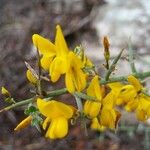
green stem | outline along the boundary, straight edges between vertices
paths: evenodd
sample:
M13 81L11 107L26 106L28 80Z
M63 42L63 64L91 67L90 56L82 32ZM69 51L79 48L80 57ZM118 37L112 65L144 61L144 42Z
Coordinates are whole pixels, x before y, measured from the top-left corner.
M115 57L110 67L107 71L105 77L106 82L108 79L109 81L109 78L111 74L114 70L117 63L121 56L123 51L125 50L123 48L118 55L118 56Z
M29 99L18 101L20 102L16 102L16 103L4 108L5 109L1 109L0 112L1 114L1 112L10 110L19 106L22 106L30 103L36 101L36 98L29 98ZM67 89L66 88L62 88L64 89L61 89L49 92L46 97L52 97L61 95L67 93Z
M30 103L31 102L32 102L36 99L32 98L28 98L30 99L23 100L19 102L16 102L16 103L4 108L0 110L0 113L4 111L7 111L19 106L25 105Z
M16 102L16 103L4 108L0 110L0 113L4 111L7 111L16 107L25 105L35 101L37 99L35 98L30 98L28 99L19 101L21 102ZM105 84L110 83L123 81L127 81L127 77L129 76L120 76L118 77L110 78L109 81L103 80L105 79L100 80L100 84ZM52 91L47 93L47 97L46 95L45 98L58 96L68 93L67 89L65 88L63 88L58 90ZM74 93L78 95L77 96L83 99L90 100L95 100L95 101L97 100L93 97L92 97L80 92L76 92ZM142 73L136 73L134 76L140 79L145 79L146 77L150 77L150 71Z
M115 82L120 82L127 81L127 79L128 75L124 76L122 76L109 78L109 81L103 79L99 82L102 84L105 84ZM148 72L141 73L137 73L132 76L135 76L137 78L142 80L148 77L150 77L150 71L146 71Z
M82 99L94 101L96 102L97 101L95 97L92 97L80 92L75 92L74 95L76 95Z
M63 88L61 89L48 92L46 98L51 97L59 96L64 94L68 93L67 89L65 88Z
M82 102L81 103L81 98L77 96L79 95L75 94L74 95L77 105L78 109L82 114L83 109Z
M128 51L129 61L132 73L135 74L137 73L134 62L134 56L132 47L131 42L131 37L129 40Z

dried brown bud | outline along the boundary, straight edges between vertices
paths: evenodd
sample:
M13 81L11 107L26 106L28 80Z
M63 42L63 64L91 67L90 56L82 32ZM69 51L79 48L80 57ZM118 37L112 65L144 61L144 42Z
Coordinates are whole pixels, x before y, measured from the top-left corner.
M108 36L104 36L103 43L105 51L108 51L109 49L109 45L110 47L109 41L107 37Z

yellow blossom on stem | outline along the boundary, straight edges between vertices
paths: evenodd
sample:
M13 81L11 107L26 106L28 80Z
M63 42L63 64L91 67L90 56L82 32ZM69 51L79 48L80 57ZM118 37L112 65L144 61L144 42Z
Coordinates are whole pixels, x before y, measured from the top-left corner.
M49 72L51 79L52 82L56 82L60 77L62 74L66 73L67 67L67 57L69 50L63 34L60 26L58 25L57 24L56 29L55 45L56 47L56 56L52 62L50 67Z
M33 117L29 116L28 117L24 119L24 120L20 122L14 130L17 131L21 130L27 127L27 126L31 124L32 118Z
M47 129L45 137L52 139L62 138L66 136L68 132L68 121L73 115L73 111L72 107L61 102L59 102L55 100L48 101L44 101L43 99L38 98L37 100L37 104L38 108L42 115L44 115L46 118L43 123L43 128L45 131L48 127L48 131Z
M131 85L125 85L121 90L119 96L123 98L126 103L125 108L126 110L130 112L131 111L135 111L136 113L136 117L137 115L138 120L142 121L146 121L150 116L150 97L145 95L141 92L143 89L143 87L139 80L134 77L134 76L131 75L127 77L129 78L127 79L130 84Z
M77 90L79 92L83 90L86 86L86 75L83 71L82 69L83 67L81 60L72 52L69 52L67 59L68 61L67 67L67 71L65 77L65 82L67 90L71 93L75 92Z
M98 114L100 110L101 106L102 92L99 82L99 77L96 75L92 80L87 90L87 95L92 96L90 97L95 97L95 99L99 102L93 102L89 100L86 101L84 105L84 113L88 116L92 118L96 117Z
M117 126L119 120L121 116L120 112L118 112L118 111L114 109L115 103L115 98L116 98L114 94L111 92L107 94L103 100L102 105L101 111L99 116L100 120L100 123L101 125L111 129L115 129Z

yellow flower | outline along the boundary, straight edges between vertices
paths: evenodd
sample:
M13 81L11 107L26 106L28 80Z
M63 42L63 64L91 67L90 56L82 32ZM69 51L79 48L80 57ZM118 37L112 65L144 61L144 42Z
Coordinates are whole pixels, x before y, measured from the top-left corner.
M125 108L128 111L135 111L136 113L136 117L137 115L138 120L142 121L146 121L150 116L150 97L145 95L141 92L143 89L143 87L139 80L134 77L135 76L130 75L128 78L128 83L129 81L130 85L125 85L121 90L119 96L123 98L126 103Z
M10 97L11 95L8 90L4 87L2 87L1 90L2 95L7 96L5 97Z
M28 69L26 72L26 76L30 83L35 84L39 81L38 80L30 70Z
M67 57L69 50L64 37L60 26L58 25L57 24L56 29L55 45L56 47L56 56L52 62L49 70L50 75L51 79L52 82L56 82L60 77L62 74L66 73L67 67Z
M92 80L87 90L87 95L92 96L90 97L95 97L98 102L93 102L89 100L86 101L84 105L84 113L88 116L92 118L96 117L98 114L100 110L101 106L102 92L99 82L99 77L96 75Z
M68 121L73 115L73 111L72 107L69 106L61 102L60 102L53 100L49 101L45 101L39 98L37 100L37 105L41 114L45 116L46 118L43 123L43 128L45 131L48 127L48 131L47 129L45 137L52 139L62 138L66 136L68 132ZM49 124L50 122L50 126Z
M108 93L105 97L102 102L102 106L99 117L100 117L100 124L103 126L107 127L111 129L115 129L117 126L119 120L121 116L121 115L118 111L114 109L115 103L115 98L116 98L114 94L111 92L109 93Z
M77 90L78 92L83 90L86 86L86 76L84 72L83 73L82 68L83 68L81 60L72 52L69 52L67 59L68 60L67 71L65 77L65 82L67 90L71 93L75 92Z
M32 118L33 117L29 116L28 117L24 119L24 120L20 122L14 130L17 131L18 131L25 128L29 125L31 124Z
M104 131L105 129L105 127L100 124L98 120L99 119L95 117L95 118L92 119L91 129L99 131Z

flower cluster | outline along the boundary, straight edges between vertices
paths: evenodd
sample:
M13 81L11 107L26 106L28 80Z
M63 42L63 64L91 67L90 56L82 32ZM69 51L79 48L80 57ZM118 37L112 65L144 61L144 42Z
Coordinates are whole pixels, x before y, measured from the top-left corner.
M139 79L134 75L130 75L126 78L119 80L114 80L109 79L109 75L114 71L116 64L121 57L122 51L119 54L114 60L112 64L110 64L110 54L109 47L110 45L107 37L104 37L104 55L106 63L104 65L107 71L105 79L103 78L97 73L94 65L91 61L84 53L84 51L81 47L77 46L74 50L70 50L66 42L60 26L56 25L56 32L55 41L54 43L47 39L35 33L32 37L33 43L37 50L39 60L38 63L38 72L32 68L28 63L27 66L27 70L26 74L27 78L31 84L33 84L36 89L36 97L19 103L20 105L25 104L29 104L25 112L29 116L19 123L15 130L19 130L26 127L30 124L35 125L38 129L42 128L45 132L45 138L55 139L62 138L66 136L68 132L69 126L71 122L81 118L82 117L89 120L90 125L91 129L99 131L103 131L109 129L116 130L119 120L121 116L121 112L119 112L118 107L126 108L124 110L131 112L131 111L135 112L138 120L142 121L146 121L150 116L150 96L144 93L145 90ZM43 90L41 81L45 79L49 84L58 82L61 76L64 78L65 83L65 87L60 95L60 91L54 91L49 93ZM54 98L65 93L69 93L75 97L76 102L77 106L70 105ZM2 94L5 96L10 97L10 93L3 87L2 90ZM12 109L16 105L18 107L17 102L13 101Z

